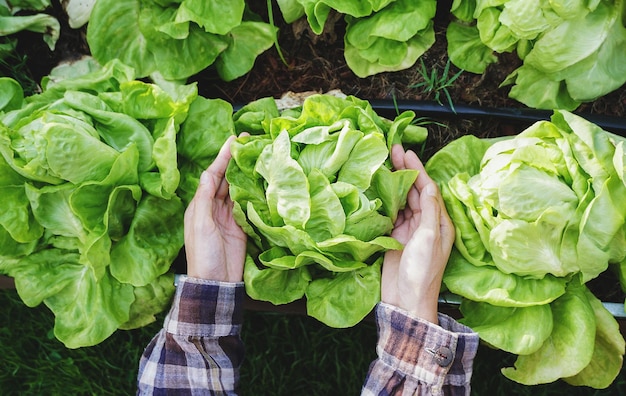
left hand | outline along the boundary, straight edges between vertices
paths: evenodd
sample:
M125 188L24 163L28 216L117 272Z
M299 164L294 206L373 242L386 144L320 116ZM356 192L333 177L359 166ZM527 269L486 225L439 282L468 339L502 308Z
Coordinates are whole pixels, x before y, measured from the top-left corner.
M184 237L187 261L187 272L188 276L211 280L227 282L239 282L243 280L243 269L246 253L246 246L247 236L235 221L232 214L233 204L229 196L229 186L224 175L231 157L230 146L235 137L233 135L225 142L216 158L200 177L200 183L194 197L185 212L184 221Z

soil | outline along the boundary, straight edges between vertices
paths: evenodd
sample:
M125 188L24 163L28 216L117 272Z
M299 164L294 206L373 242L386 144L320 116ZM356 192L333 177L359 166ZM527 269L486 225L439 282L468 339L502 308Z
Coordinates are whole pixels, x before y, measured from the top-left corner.
M280 30L278 41L286 63L282 61L276 48L272 48L258 57L252 70L242 78L229 82L221 81L215 71L210 68L189 79L198 83L199 94L211 98L222 98L238 106L266 96L280 97L288 91L297 92L311 91L322 92L338 89L346 94L369 100L381 100L391 103L395 100L432 104L446 111L416 115L429 116L434 123L428 125L429 137L421 152L422 159L426 160L441 147L462 135L471 134L481 137L492 137L515 134L527 127L533 120L516 121L495 116L468 116L459 111L457 115L437 103L450 104L444 92L434 93L413 86L425 80L418 66L422 60L428 73L435 69L440 77L448 61L445 31L448 21L449 3L441 0L435 22L436 42L420 59L414 67L400 72L384 73L366 78L357 78L346 65L343 55L344 20L338 15L331 16L323 34L317 36L309 30L305 19L289 25L284 22L274 1L274 19ZM457 109L467 106L484 110L502 109L527 111L524 105L508 97L508 87L500 87L501 82L521 63L515 54L500 54L498 63L492 64L482 76L463 71L447 90L451 101ZM86 28L72 29L68 26L65 14L57 1L53 1L54 6L50 13L58 18L62 25L61 35L54 52L50 51L41 39L41 34L25 32L18 34L18 52L26 57L26 74L37 82L60 62L74 60L90 53L86 40ZM626 86L592 102L583 104L575 111L580 114L604 117L624 117L626 110ZM608 301L624 302L624 296L615 277L609 273L588 284ZM253 10L266 19L267 13L265 2L254 2ZM452 65L449 70L450 78L460 70ZM0 65L0 75L7 73L6 67ZM547 112L537 112L539 117L546 117ZM615 133L625 134L621 129Z

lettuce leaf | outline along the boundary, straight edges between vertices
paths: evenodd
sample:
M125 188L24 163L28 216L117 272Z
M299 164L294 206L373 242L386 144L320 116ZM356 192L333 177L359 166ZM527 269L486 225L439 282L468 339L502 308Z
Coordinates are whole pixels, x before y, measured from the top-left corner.
M245 74L251 69L257 56L273 45L277 30L268 24L256 20L246 8L244 0L230 1L211 1L187 0L174 2L144 1L135 0L122 2L111 0L100 0L94 5L87 29L87 38L91 52L96 60L104 64L116 58L134 68L138 77L158 74L167 80L182 81L214 64L222 78L229 81ZM110 46L111 41L118 44Z
M60 35L61 28L60 23L54 16L44 13L37 13L30 15L17 15L18 12L23 10L30 11L42 11L51 6L50 0L35 0L31 1L11 1L9 5L7 2L0 3L0 36L8 36L25 30L43 34L43 40L53 52Z

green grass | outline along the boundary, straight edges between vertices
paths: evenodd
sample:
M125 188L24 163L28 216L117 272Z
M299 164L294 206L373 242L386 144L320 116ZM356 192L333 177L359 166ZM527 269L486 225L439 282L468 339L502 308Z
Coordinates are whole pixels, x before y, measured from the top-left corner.
M32 95L39 91L38 83L34 79L27 65L28 61L27 57L15 51L8 51L7 43L0 40L0 77L10 77L17 81L21 86L26 97Z
M343 395L358 394L369 365L375 357L376 328L373 322L365 322L350 329L337 329L329 328L314 319L301 315L293 315L287 316L276 313L250 312L246 312L246 320L242 335L246 345L246 360L242 369L242 386L245 394L264 395L328 395L339 394Z
M421 88L423 93L433 95L435 101L441 105L443 105L441 95L445 96L447 103L455 114L456 112L453 101L448 90L463 72L465 70L460 70L453 75L450 75L450 69L451 63L449 59L447 61L440 76L437 68L433 68L429 73L423 59L420 58L420 64L417 69L423 80L423 81L409 86L409 88Z
M144 347L161 326L162 317L157 323L132 331L119 331L97 346L72 350L66 348L51 335L54 319L46 307L27 308L22 303L14 290L0 290L0 302L3 312L0 322L0 387L2 395L134 395L138 362ZM241 375L244 394L257 395L358 395L369 364L375 356L376 329L372 322L367 321L348 329L331 329L306 316L280 314L273 312L246 311L243 335L246 346L246 356ZM520 385L506 379L499 372L501 367L512 364L514 356L481 346L477 357L472 381L473 395L613 395L626 394L626 370L622 372L610 388L600 391L582 387L573 387L561 382L533 387Z
M55 318L44 305L34 308L28 308L21 301L14 290L0 290L0 303L3 312L0 322L0 387L2 395L115 395L130 394L134 392L137 370L138 357L143 347L158 328L158 324L133 331L117 332L114 336L95 347L69 350L51 334Z

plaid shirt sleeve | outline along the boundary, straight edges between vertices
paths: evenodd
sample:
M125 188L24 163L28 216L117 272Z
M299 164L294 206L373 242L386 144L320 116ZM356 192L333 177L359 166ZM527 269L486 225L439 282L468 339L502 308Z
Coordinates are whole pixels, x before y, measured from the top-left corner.
M376 319L378 331L377 358L370 366L362 391L362 395L412 395L416 394L431 395L469 395L473 361L478 348L479 340L478 334L446 315L439 314L439 325L410 316L405 311L381 302L376 306Z
M179 281L171 308L165 319L163 328L151 341L142 355L139 366L137 395L155 395L168 394L185 395L222 394L236 394L239 382L239 371L243 358L243 344L240 337L241 326L243 318L243 306L244 290L243 283L223 283L182 276Z

